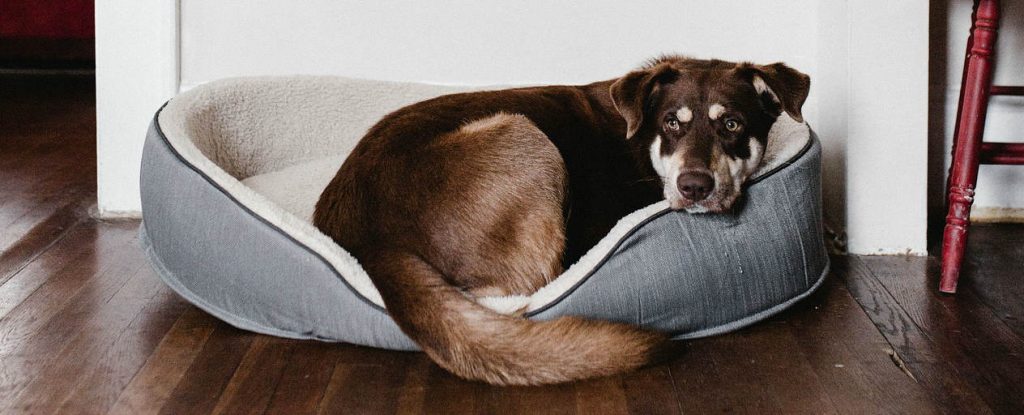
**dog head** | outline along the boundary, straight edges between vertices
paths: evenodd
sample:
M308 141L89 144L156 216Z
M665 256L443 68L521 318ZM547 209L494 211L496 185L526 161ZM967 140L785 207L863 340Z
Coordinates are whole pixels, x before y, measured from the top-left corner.
M802 121L801 108L809 92L809 77L781 63L766 65L673 57L666 57L657 60L615 81L609 89L615 106L626 122L626 138L649 153L650 167L661 177L664 195L672 208L678 210L720 212L729 209L740 196L743 182L758 169L765 152L768 133L777 118L784 112L797 121Z

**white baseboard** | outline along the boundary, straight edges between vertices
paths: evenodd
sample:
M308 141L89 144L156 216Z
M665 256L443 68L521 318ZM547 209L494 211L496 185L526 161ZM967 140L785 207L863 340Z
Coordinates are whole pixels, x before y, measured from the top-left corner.
M1018 207L982 207L973 207L970 216L971 222L978 223L1024 223L1024 208Z
M112 210L95 208L90 211L90 216L98 219L107 220L137 219L142 219L142 212L137 210Z

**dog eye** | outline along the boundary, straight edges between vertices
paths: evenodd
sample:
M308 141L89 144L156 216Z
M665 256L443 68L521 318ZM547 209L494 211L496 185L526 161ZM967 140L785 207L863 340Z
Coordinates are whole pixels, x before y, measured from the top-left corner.
M667 128L672 131L675 132L679 131L680 127L680 124L678 120L673 117L669 117L671 118L666 119L665 123L666 127Z
M725 126L727 130L731 132L735 132L739 130L740 128L740 123L737 121L733 119L727 119L725 122Z

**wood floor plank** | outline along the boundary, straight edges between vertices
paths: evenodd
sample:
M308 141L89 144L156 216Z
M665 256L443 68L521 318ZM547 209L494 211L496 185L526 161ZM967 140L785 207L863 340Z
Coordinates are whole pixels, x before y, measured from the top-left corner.
M641 369L637 371L620 375L630 414L675 414L680 412L680 402L674 389L673 373L668 365L661 365Z
M427 390L437 385L430 373L438 368L426 358L418 358L412 360L407 368L407 372L396 407L395 413L399 415L406 415L426 413L445 413L451 411L439 410L431 411L428 407L431 403L439 400L448 401L454 401L443 397L444 389L430 393L429 401ZM468 406L460 402L456 408L461 408L463 413L472 413L473 402L471 400Z
M972 292L984 303L1012 330L1020 337L1024 337L1024 275L1024 224L980 224L971 226L967 249L960 280L960 289Z
M404 370L398 367L389 365L363 364L338 364L332 382L341 382L337 387L329 389L332 393L324 397L321 408L321 413L368 413L377 414L392 413L396 411L400 390L397 386L403 384Z
M833 258L832 279L808 300L787 313L794 316L786 319L797 343L796 347L805 357L817 375L817 381L825 389L838 413L936 413L942 410L921 385L896 364L892 356L894 349L866 315L847 289L844 283L848 267L844 258Z
M919 375L938 401L943 395L961 397L972 391L982 398L990 410L1000 413L1024 408L1024 356L1020 352L1024 347L1024 342L987 307L969 291L964 291L955 296L940 295L933 287L937 285L938 265L935 259L909 257L896 261L873 257L863 257L854 259L862 262L871 270L871 276L883 286L928 341L913 348L903 357L913 372L917 362L926 362ZM953 390L943 390L944 386L961 382L949 378L957 378L967 383ZM972 402L970 407L960 404L966 410L982 408L980 404ZM950 398L944 404L957 405Z
M521 386L503 387L486 387L487 393L483 402L478 402L476 406L476 413L501 414L535 414L539 413L552 414L576 414L575 390L572 384L559 384L540 387L525 387Z
M166 313L182 306L159 280L150 274L147 265L139 263L133 270L124 272L128 275L127 281L115 290L101 303L93 303L81 326L64 333L78 333L69 336L66 345L59 353L48 356L48 361L35 369L37 373L27 385L16 384L12 398L8 402L10 408L18 411L29 410L36 412L65 412L73 409L91 413L101 413L114 403L123 388L142 365L173 320L166 317ZM68 305L67 314L77 314L79 304L90 304L90 293L82 292L75 296L75 301ZM93 380L103 379L102 383Z
M11 291L24 300L0 319L0 356L4 360L18 363L0 365L0 394L10 401L42 374L41 368L53 364L53 358L72 346L73 341L91 328L121 324L121 320L102 320L109 317L109 303L132 278L145 266L140 255L112 258L103 252L117 251L134 242L134 232L128 229L99 229L95 228L82 234L94 236L85 240L99 242L85 256L78 256L83 262L69 264L64 261L54 261L55 268L30 266L0 287L0 300L9 300ZM19 288L22 274L37 272L32 278L39 280L37 288L24 295ZM51 250L56 258L61 258L62 247ZM155 287L156 280L153 278L146 282ZM132 308L126 307L125 312L132 313Z
M320 403L323 399L337 362L346 349L338 344L312 341L297 342L291 350L277 386L274 391L267 408L267 414L307 414L316 413Z
M215 407L228 383L234 374L244 356L248 351L254 339L260 335L245 332L218 321L190 366L179 380L161 408L160 413L165 414L196 413L210 413Z
M84 196L75 201L58 208L51 216L40 222L16 242L12 244L5 250L0 250L0 285L2 285L12 277L17 272L24 268L31 262L61 239L67 235L69 231L88 219L87 210L93 201Z
M97 357L89 369L81 371L82 375L74 390L66 397L57 412L62 413L77 412L99 414L106 413L115 403L123 391L145 363L187 304L168 288L157 282L155 294L147 299L143 308L127 327L119 332L113 330L114 324L107 325L111 330L96 330L93 341L103 345L104 350L97 353ZM116 321L116 318L107 318L106 321ZM81 352L68 356L82 356ZM112 339L105 344L101 343L107 339Z
M61 209L71 205L77 207L78 205L91 206L95 200L95 189L92 183L76 180L69 180L67 176L78 177L82 172L72 169L65 168L52 171L47 171L43 179L31 184L25 189L20 189L15 193L28 193L11 197L18 202L14 207L9 203L0 209L0 252L6 251L30 233L34 228L47 221L53 216L61 214ZM8 187L10 182L3 186Z
M975 373L978 369L965 360L958 350L936 347L932 339L903 308L860 258L851 257L837 267L848 289L893 348L893 353L927 391L933 400L945 411L956 413L991 413L991 407L969 381L957 372ZM965 362L956 371L950 363L955 361ZM915 309L913 314L920 314L920 309ZM887 260L903 260L891 257ZM916 278L910 274L905 278Z
M12 333L34 332L28 328L52 322L51 318L62 310L62 306L85 289L97 302L105 296L112 295L113 291L102 292L104 288L119 287L127 280L127 272L139 268L141 259L137 256L132 260L111 259L120 251L136 244L134 232L128 229L114 230L93 224L82 227L56 247L36 260L0 287L0 352L6 349L5 345L18 340L17 336L12 337Z
M319 413L395 413L398 407L399 399L405 380L409 363L415 360L416 355L411 353L377 350L362 347L338 345L348 349L336 363L334 372L319 408Z
M411 372L402 390L411 391L408 397L403 397L403 403L419 403L418 407L404 408L400 407L400 412L424 414L453 414L457 413L470 414L488 413L485 403L489 396L491 387L480 382L468 381L452 375L429 360L425 355L420 355L414 362L415 371ZM417 378L422 379L422 384L418 386L413 383Z
M671 368L683 412L727 412L756 414L789 412L802 413L837 413L828 395L822 387L815 371L800 352L800 345L788 328L789 322L775 319L767 323L732 334L693 342L689 355L677 360Z
M352 366L334 364L332 368L331 376L328 380L328 384L320 401L317 406L317 415L324 415L336 413L340 409L335 406L334 401L336 397L345 393L343 389L346 384L346 380L351 371ZM350 408L342 408L346 410Z
M917 257L885 264L871 258L864 259L876 277L896 296L905 298L907 302L902 304L904 308L922 308L921 315L928 317L918 322L935 344L958 350L980 371L977 386L994 411L1015 411L1024 407L1024 340L1002 321L996 313L983 302L970 290L965 290L955 296L948 296L931 289L938 284L939 263L936 258ZM906 278L919 270L924 270L924 278Z
M291 340L275 338L268 336L260 336L256 338L220 397L212 412L214 414L260 414L265 412L284 371L287 362L286 357L296 342Z
M716 343L714 339L694 341L690 343L690 350L683 356L672 363L670 369L672 373L674 383L673 387L682 413L698 413L725 412L729 411L738 404L746 404L746 400L737 401L730 398L735 393L737 388L727 376L719 367L724 364L728 364L728 360L722 361L725 357L720 355L710 355L705 351L714 349Z
M16 307L32 307L28 305L22 305L25 300L35 294L36 290L45 285L50 284L44 291L61 292L52 301L65 301L70 294L66 290L75 290L88 275L87 268L95 266L97 258L107 252L111 252L115 246L122 246L128 240L123 237L101 237L98 226L93 222L73 230L54 247L35 259L5 281L0 284L0 327ZM38 309L43 311L56 309L52 306ZM35 301L45 301L40 293Z
M158 413L195 359L217 324L216 319L195 307L187 307L154 350L145 363L119 395L117 401L108 413L121 415L152 414Z
M592 414L629 414L629 405L621 376L611 376L583 381L575 384L575 395L576 413L581 415Z

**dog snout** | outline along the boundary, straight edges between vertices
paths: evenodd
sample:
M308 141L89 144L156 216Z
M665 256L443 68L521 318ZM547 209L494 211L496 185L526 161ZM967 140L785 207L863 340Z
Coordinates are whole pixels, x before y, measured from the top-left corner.
M714 188L714 180L709 174L701 172L688 172L678 175L677 184L680 194L687 199L694 202L700 201L706 198Z

